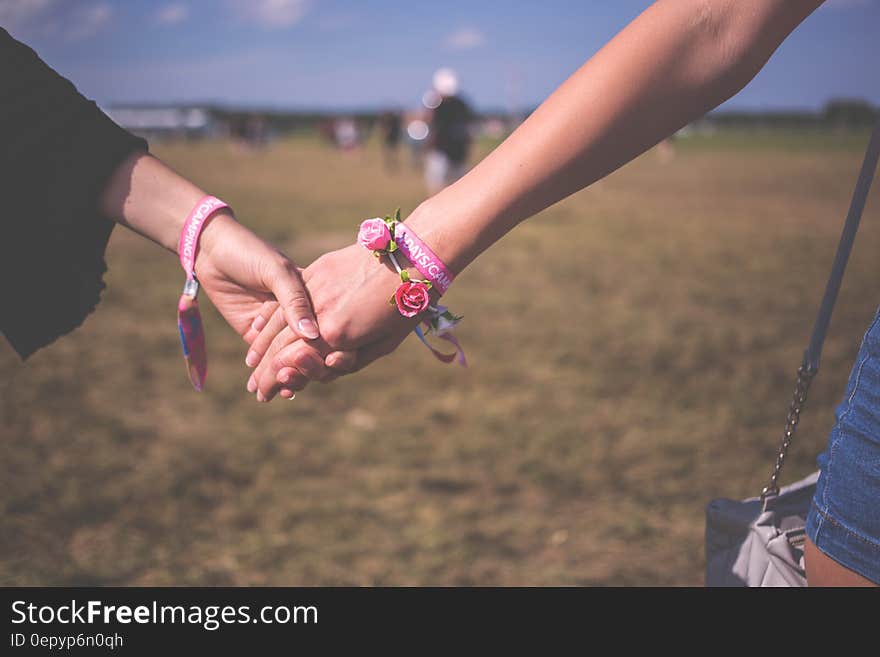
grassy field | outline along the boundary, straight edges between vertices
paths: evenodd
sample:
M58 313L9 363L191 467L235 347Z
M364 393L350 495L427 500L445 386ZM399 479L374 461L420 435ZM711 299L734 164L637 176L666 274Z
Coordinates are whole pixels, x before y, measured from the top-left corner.
M522 225L462 275L447 298L467 318L460 331L473 367L467 370L440 365L412 338L383 362L330 386L313 386L290 402L259 405L245 392L244 345L211 311L206 319L212 367L206 393L194 393L184 372L174 324L174 306L181 282L177 259L120 228L111 241L105 300L83 328L21 364L5 342L0 348L3 384L0 406L0 585L699 585L703 579L702 510L710 497L755 495L769 473L793 379L824 284L860 161L863 139L720 137L680 141L670 163L651 152L606 180ZM265 152L247 152L225 144L168 144L154 149L174 166L235 206L241 219L304 265L323 251L350 243L361 218L416 206L423 192L416 171L387 175L374 148L347 157L305 140L277 144ZM784 479L789 482L811 470L824 443L862 334L880 299L880 185L875 185L831 329L823 364Z

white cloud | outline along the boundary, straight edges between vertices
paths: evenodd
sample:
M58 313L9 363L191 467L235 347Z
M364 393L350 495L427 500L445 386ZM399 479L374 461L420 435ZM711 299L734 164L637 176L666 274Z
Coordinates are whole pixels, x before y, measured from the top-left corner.
M67 41L75 41L90 38L99 32L111 22L114 11L108 2L92 2L81 0L0 0L0 24L23 38L34 36L49 36Z
M232 7L241 18L267 28L282 28L289 27L299 22L307 13L309 6L309 0L231 0Z
M0 24L10 30L25 28L34 23L39 18L47 13L56 0L2 0L0 3Z
M79 8L71 14L70 19L62 29L64 36L72 41L90 38L102 30L111 20L113 11L110 5L106 3L98 3Z
M166 25L175 25L183 22L189 17L189 8L186 4L180 3L173 3L162 7L157 11L156 19L159 24Z
M453 50L464 50L476 48L482 46L486 41L485 35L482 31L475 27L462 27L446 37L446 46Z

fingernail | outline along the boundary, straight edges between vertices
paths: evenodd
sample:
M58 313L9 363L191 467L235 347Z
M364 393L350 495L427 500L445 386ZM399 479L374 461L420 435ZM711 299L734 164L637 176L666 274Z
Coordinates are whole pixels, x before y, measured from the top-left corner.
M336 356L328 358L326 365L327 367L332 368L336 367L338 364L340 360L340 358Z
M257 384L254 376L252 375L249 379L247 385L247 390L250 394L256 392L257 388Z
M296 393L294 393L287 399L291 401L295 399L296 397Z
M289 374L285 374L280 377L280 383L285 384L289 383L292 379L292 375L288 373Z
M266 400L262 393L259 390L256 394L256 398L258 402L265 402Z
M317 326L313 320L309 318L306 318L299 320L298 325L300 331L303 336L311 339L315 339L319 337L319 332Z
M255 367L259 362L259 354L254 351L249 351L246 357L245 362L248 367Z
M252 329L256 331L260 331L264 328L266 324L266 320L261 316L263 315L258 315L253 321L252 325Z

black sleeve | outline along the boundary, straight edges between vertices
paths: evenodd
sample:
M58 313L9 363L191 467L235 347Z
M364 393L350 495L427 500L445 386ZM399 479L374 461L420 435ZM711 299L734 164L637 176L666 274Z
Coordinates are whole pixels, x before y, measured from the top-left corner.
M0 28L0 229L0 331L23 358L80 325L98 303L105 271L104 252L114 223L99 214L96 201L114 169L134 151L146 151L147 143L119 127L70 83L46 65L35 52Z

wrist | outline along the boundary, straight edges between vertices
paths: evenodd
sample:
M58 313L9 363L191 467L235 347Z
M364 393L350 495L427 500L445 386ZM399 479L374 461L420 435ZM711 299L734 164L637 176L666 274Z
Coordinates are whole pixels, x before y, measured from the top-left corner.
M230 234L230 228L238 224L230 209L224 208L213 213L208 219L200 235L196 257L196 269L199 270L199 263L204 260L211 260L217 257Z
M492 235L492 229L495 219L494 213L488 208L484 208L474 195L458 195L453 186L435 196L424 201L408 216L405 222L440 259L455 277L460 273L484 250L498 238Z
M462 318L440 304L439 300L454 276L431 248L416 234L414 228L400 221L400 210L391 215L364 220L361 224L356 244L351 247L360 251L365 273L354 278L361 280L360 289L382 290L387 283L390 292L393 287L393 295L390 300L391 305L396 307L399 315L413 322L412 327L419 339L438 360L447 363L456 361L463 366L467 364L462 348L451 332ZM455 346L454 353L438 350L426 338L433 335Z
M432 199L428 199L415 208L405 221L406 225L429 247L455 276L469 264L471 259L467 256L464 241L461 237L452 234L455 229L453 217L446 208L437 203ZM407 266L412 267L412 263L407 260L401 253L401 266L405 260Z

